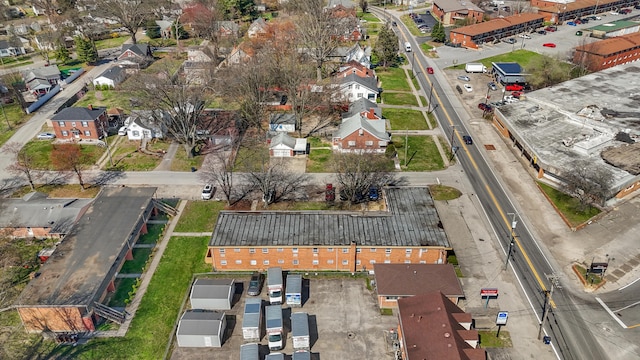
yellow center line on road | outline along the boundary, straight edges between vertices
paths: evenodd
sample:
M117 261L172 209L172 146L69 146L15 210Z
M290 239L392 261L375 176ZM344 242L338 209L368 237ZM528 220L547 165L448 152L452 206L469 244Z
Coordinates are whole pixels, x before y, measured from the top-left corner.
M456 132L455 135L472 164L473 167L482 180L485 185L485 188L506 226L510 228L510 222L501 206L499 204L493 192L490 188L487 182L480 172L476 162L469 151L459 132ZM545 285L520 241L512 230L512 236L516 245L521 252L524 258L538 283L543 291L548 291ZM442 102L438 93L434 91L433 94L435 97L450 126L455 127L451 117ZM404 42L408 42L408 38L402 26L397 27ZM427 73L418 57L414 57L414 59L418 59L417 64L423 75ZM430 86L433 85L428 76L424 77ZM555 302L551 298L550 303L553 308L556 308Z

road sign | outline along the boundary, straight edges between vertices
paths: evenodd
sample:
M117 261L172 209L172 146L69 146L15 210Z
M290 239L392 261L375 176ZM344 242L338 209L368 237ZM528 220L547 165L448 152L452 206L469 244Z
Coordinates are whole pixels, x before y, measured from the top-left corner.
M507 311L500 311L502 312L498 312L496 320L496 325L507 325L508 313Z
M498 289L496 288L482 288L481 291L481 295L482 297L487 296L497 296L498 294Z

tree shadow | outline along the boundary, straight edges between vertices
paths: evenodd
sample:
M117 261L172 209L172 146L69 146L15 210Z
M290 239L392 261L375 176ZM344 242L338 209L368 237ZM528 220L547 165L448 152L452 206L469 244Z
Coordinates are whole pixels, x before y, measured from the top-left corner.
M100 186L109 184L114 182L125 177L126 174L122 171L102 171L95 175L92 180L93 184Z

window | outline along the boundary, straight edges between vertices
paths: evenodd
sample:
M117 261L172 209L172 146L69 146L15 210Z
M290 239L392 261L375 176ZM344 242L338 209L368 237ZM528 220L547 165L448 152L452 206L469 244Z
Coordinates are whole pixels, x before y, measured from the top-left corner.
M263 265L269 265L269 260L263 260Z
M242 260L235 260L235 263L239 265L240 264L242 264Z
M61 127L65 127L65 122L63 121L58 121L58 125Z
M412 251L412 249L408 248L405 250L406 255L411 255Z
M397 300L398 298L398 296L386 296L385 299L388 300Z
M250 260L250 265L254 266L257 265L257 260Z
M335 250L332 248L328 248L327 250L328 252L332 252Z
M349 84L348 87L349 91L350 90L353 88L353 84Z
M269 249L267 248L263 248L262 251L262 253L267 254L269 251Z
M356 263L356 265L359 265L357 266L361 265L361 260L357 260Z
M313 248L312 251L315 255L316 254L318 253L318 248Z
M74 127L76 127L76 122L71 122L71 126Z
M358 93L357 96L357 98L362 98L363 97L363 93Z
M358 84L356 84L355 89L358 90L360 89L360 85Z
M389 260L385 260L384 263L387 264L391 263L391 261Z
M361 248L357 248L356 251L356 253L359 253L357 254L361 253Z
M353 147L357 144L356 143L355 141L348 141L348 146Z
M298 252L298 248L292 248L292 253L297 254Z
M342 265L348 265L349 261L347 260L342 260Z
M66 137L67 135L68 137L68 131L64 130L66 131L62 131L62 136Z
M386 248L385 250L385 254L389 255L390 254L391 254L392 249L390 248Z
M221 249L223 248L219 249L219 253L221 254L225 254L225 249Z
M240 248L234 248L234 252L240 252Z
M277 252L283 252L283 248L277 248Z
M376 262L376 260L373 260L373 259L368 262L371 264L375 264Z
M407 264L411 264L411 260L405 260L404 263Z
M373 141L365 141L365 145L368 146L373 146Z
M386 141L379 141L378 144L379 147L386 147L387 145Z
M342 251L342 253L349 253L349 248L343 248Z
M83 127L88 127L88 123L87 121L83 121L81 122L82 126Z
M424 260L422 260L418 263L422 264L426 264L426 261Z
M327 260L327 264L333 264L334 262L334 260Z
M255 254L255 248L250 248L249 251L250 254Z
M296 259L293 260L293 265L298 265L299 263L300 262Z
M91 132L89 130L85 130L84 133L85 136L91 136Z
M312 261L313 266L314 265L318 265L319 264L319 260L315 259Z
M278 264L284 264L284 260L283 259L279 259L278 262Z
M220 264L224 266L227 265L227 260L222 260L221 259Z
M140 132L138 130L134 130L133 132L132 130L132 136L137 137L141 136L140 135Z
M377 249L375 248L370 248L370 252L376 252Z

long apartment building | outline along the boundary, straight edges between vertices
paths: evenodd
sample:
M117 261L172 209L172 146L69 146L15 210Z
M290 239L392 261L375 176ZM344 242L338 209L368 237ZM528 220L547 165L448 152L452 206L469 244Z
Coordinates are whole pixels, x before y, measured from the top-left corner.
M626 35L610 38L576 47L574 54L573 61L576 65L581 65L594 72L615 66L638 61L640 58L640 32Z

